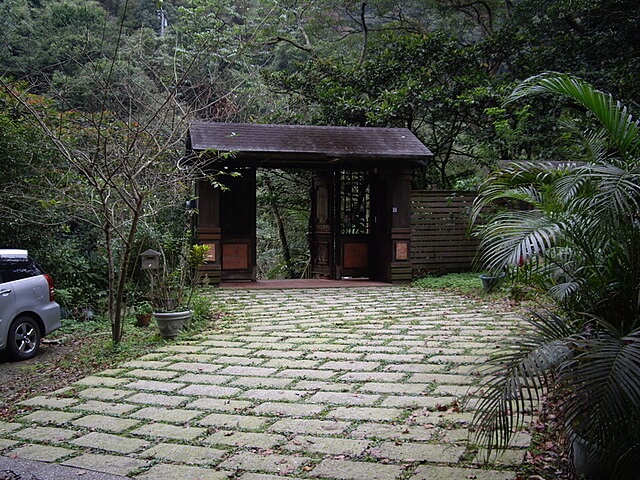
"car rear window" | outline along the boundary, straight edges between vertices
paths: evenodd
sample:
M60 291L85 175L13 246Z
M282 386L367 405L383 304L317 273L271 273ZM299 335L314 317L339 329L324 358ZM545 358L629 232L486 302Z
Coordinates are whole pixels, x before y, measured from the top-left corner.
M0 258L0 280L3 282L8 282L41 275L43 273L31 258L21 258L17 257L13 258L10 257Z

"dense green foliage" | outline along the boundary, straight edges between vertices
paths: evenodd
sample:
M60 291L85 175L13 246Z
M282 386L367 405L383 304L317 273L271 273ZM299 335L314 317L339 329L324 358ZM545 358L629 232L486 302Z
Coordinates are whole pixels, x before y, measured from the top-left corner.
M492 379L476 419L480 439L491 447L503 447L512 436L514 423L522 420L531 401L539 398L542 386L548 386L557 399L568 442L586 441L592 456L602 465L596 478L636 478L640 446L640 376L640 256L640 231L638 220L640 205L640 124L610 95L597 90L583 81L567 75L545 74L526 80L510 95L513 102L534 94L554 93L570 99L588 115L577 115L578 122L570 127L569 134L579 146L574 162L557 165L528 162L509 166L493 174L482 184L475 208L476 215L488 204L499 201L513 207L494 214L481 229L483 260L490 271L514 271L519 280L540 292L555 305L556 312L539 311L532 314L530 332L495 360ZM528 208L514 209L515 202Z
M545 69L577 73L599 87L609 89L633 107L640 99L640 83L636 75L640 61L638 5L633 0L528 0L463 3L451 0L372 0L368 2L266 0L90 0L6 0L0 4L0 77L4 78L0 108L0 187L3 192L1 230L4 246L26 246L54 274L70 310L94 309L115 312L115 305L138 297L146 279L136 271L136 255L142 250L183 238L188 221L181 206L191 195L189 183L196 172L176 177L176 160L181 157L186 126L193 117L207 120L408 127L433 150L436 161L415 176L419 187L474 188L496 162L515 159L571 159L577 148L565 139L558 142L556 118L563 101L547 98L505 109L500 100L518 80ZM261 172L259 218L261 271L264 276L299 276L309 253L306 241L308 202L306 173L294 172L286 182L279 172Z

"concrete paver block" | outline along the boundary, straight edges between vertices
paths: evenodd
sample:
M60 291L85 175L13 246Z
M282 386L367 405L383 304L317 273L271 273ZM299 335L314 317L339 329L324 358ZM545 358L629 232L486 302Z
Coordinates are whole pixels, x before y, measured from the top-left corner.
M369 446L371 442L364 440L357 440L341 438L309 436L300 435L294 438L284 446L285 449L295 451L320 453L328 455L336 455L357 456L362 454Z
M294 473L300 467L305 464L309 463L310 459L306 457L293 455L283 455L271 453L263 455L250 452L242 452L233 456L219 465L221 468L232 471L237 470L243 470L263 472L271 472L286 475Z
M70 422L83 415L80 413L75 413L43 410L39 410L19 418L20 421L26 423L32 423L30 422L41 424L62 425Z
M285 443L286 439L284 435L261 433L246 432L231 430L220 430L209 436L203 440L203 444L214 445L225 445L229 446L254 448L266 450L278 445Z
M481 480L515 480L516 476L515 472L511 471L506 471L486 470L482 469L436 466L425 466L419 466L409 480L466 480L470 479Z
M231 473L191 466L167 464L160 464L152 467L147 471L135 477L136 479L145 480L208 480L225 480L230 478Z
M97 432L93 432L69 442L77 446L86 447L124 454L130 454L141 450L147 447L149 442L143 440L125 437L116 435Z
M130 433L133 435L160 438L165 438L183 441L190 441L202 436L206 433L206 429L187 425L173 425L155 422L152 422L135 429Z
M79 432L73 430L55 427L37 426L33 426L17 431L13 432L13 436L26 440L35 442L52 443L62 443L71 439L79 435Z
M121 456L98 454L84 454L78 457L75 457L62 463L63 465L112 474L126 476L132 472L147 466L148 462L135 458Z
M268 424L273 422L273 419L266 417L255 416L242 414L238 415L219 413L212 413L196 422L200 425L218 428L237 428L243 430L261 430Z
M339 434L348 428L351 424L347 422L311 419L298 419L287 418L278 421L269 427L269 431L284 433L315 434L334 435Z
M325 459L317 467L310 472L310 475L314 477L323 477L341 480L390 480L398 478L403 474L404 470L401 466L395 465L386 465L378 463L368 462L358 462L343 460L337 460Z
M30 444L11 450L8 454L10 457L47 462L54 462L62 458L75 453L75 450L61 447L41 445Z
M122 418L117 418L109 416L93 414L82 417L72 422L73 426L84 427L93 430L101 430L113 433L123 432L132 428L138 425L141 421Z
M141 453L140 456L144 458L152 458L166 460L172 462L188 464L197 464L201 465L212 464L224 456L228 451L207 447L195 446L166 443L161 443Z

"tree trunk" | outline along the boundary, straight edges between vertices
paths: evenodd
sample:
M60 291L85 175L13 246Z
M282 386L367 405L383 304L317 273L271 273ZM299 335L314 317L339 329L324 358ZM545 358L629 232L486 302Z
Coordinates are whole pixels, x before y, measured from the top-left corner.
M292 260L289 246L284 225L284 222L278 206L275 191L269 177L265 174L264 179L264 183L268 191L269 197L269 203L272 209L273 213L275 219L282 248L282 252L287 271L288 278L294 278L295 272L292 264Z

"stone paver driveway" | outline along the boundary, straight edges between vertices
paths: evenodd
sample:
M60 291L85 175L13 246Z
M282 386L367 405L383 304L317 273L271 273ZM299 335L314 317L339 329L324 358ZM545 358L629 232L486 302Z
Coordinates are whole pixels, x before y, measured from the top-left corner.
M297 290L218 290L213 297L232 314L214 331L193 339L166 345L157 352L84 379L49 396L36 397L24 402L25 414L14 423L0 424L0 447L4 456L50 462L143 480L218 479L260 480L297 479L373 480L382 479L420 480L455 479L501 480L515 478L511 466L523 460L524 448L510 450L491 470L478 465L466 434L474 399L463 409L464 400L477 382L476 368L507 338L517 322L512 315L496 311L490 306L456 296L400 287Z

